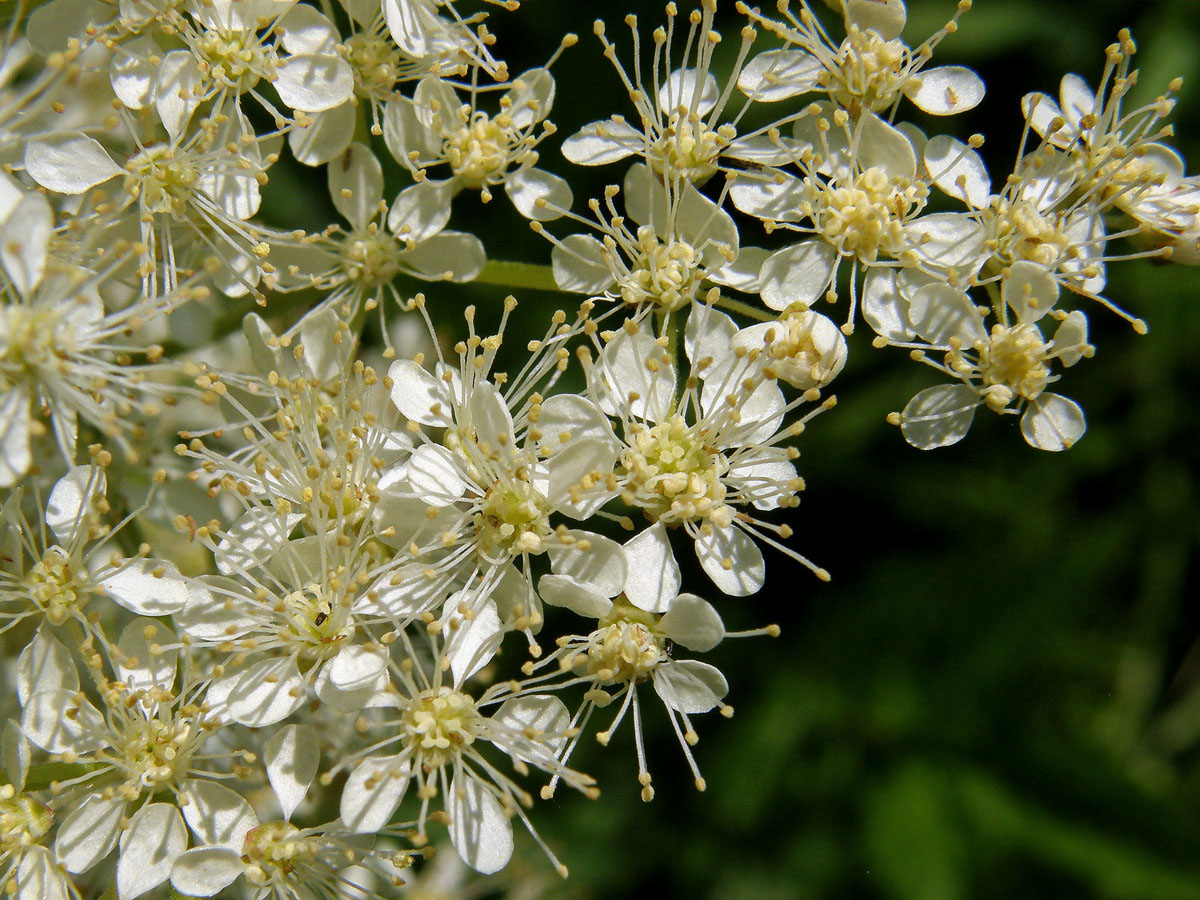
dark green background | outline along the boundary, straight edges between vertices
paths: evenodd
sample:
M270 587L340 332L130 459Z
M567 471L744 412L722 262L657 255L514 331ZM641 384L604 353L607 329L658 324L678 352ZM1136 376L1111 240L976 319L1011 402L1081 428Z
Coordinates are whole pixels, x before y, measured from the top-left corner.
M605 752L589 741L572 762L599 777L606 796L594 804L565 792L532 814L574 875L552 893L583 898L687 897L696 900L994 900L1193 900L1200 897L1200 614L1197 608L1197 403L1200 397L1200 270L1139 261L1110 268L1110 296L1151 325L1145 338L1096 306L1089 307L1096 357L1068 371L1057 389L1081 402L1090 420L1087 436L1067 454L1045 454L1025 446L1014 421L981 413L963 444L930 454L911 449L883 417L937 378L896 351L872 351L865 331L852 340L850 363L835 387L841 404L814 424L799 443L808 490L793 517L794 545L834 573L824 586L777 554L769 555L767 590L758 597L717 604L731 628L780 622L782 638L727 642L707 657L729 676L735 718L701 717L698 757L710 788L698 795L656 699L647 691L648 735L658 798L639 803L629 724ZM982 108L944 126L960 136L982 130L995 182L1010 170L1021 125L1018 100L1028 90L1056 93L1060 75L1075 70L1094 85L1119 27L1130 26L1139 42L1143 100L1155 96L1175 74L1189 79L1174 117L1184 157L1200 162L1200 5L1194 1L981 0L935 58L975 66L990 87ZM577 30L582 40L555 68L559 91L552 116L565 136L590 119L631 110L591 31L590 18L602 13L629 60L622 13L637 10L646 36L663 18L659 4L530 1L518 14L492 18L514 73L547 57L562 31ZM547 262L548 252L500 197L486 210L461 197L456 222L489 230L484 239L493 257ZM622 167L570 173L553 138L544 146L543 166L571 178L579 200L620 179ZM934 30L954 8L950 0L912 0L906 37L915 42ZM431 288L429 296L490 307L500 296L495 288ZM540 878L549 869L529 841L519 845ZM563 299L523 293L533 311ZM726 46L732 52L739 25L726 15ZM288 189L273 171L271 190Z

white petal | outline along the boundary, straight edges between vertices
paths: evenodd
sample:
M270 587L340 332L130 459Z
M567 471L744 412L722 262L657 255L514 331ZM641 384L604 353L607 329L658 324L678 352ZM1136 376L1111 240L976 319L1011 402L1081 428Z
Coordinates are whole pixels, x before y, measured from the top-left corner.
M336 160L332 160L328 166L328 177L330 194L336 209L357 229L365 229L369 223L378 213L383 194L383 180L382 169L379 162L369 148L359 143L353 143Z
M611 611L613 604L609 596L599 592L592 584L564 576L549 574L541 577L538 583L538 593L544 602L551 605L568 609L577 614L586 618L601 618Z
M533 695L506 700L491 717L491 722L509 729L514 733L505 744L505 749L518 759L544 763L549 755L556 755L566 743L566 732L571 726L571 716L565 704L556 697L545 695Z
M593 387L599 395L599 407L611 416L621 414L659 421L666 417L673 406L676 379L675 366L653 337L643 332L631 335L622 329L601 353L592 371L594 380Z
M953 115L972 109L982 101L985 93L984 82L973 70L959 66L943 66L922 71L905 85L905 93L923 111L932 115L944 116Z
M207 847L185 851L176 859L171 871L170 880L176 891L190 897L212 897L234 881L246 870L238 852L228 848L216 847Z
M55 483L47 503L45 517L46 523L63 545L70 545L73 541L77 531L95 500L106 493L106 479L103 469L97 466L80 466L72 468Z
M431 280L447 280L455 282L464 282L474 280L481 273L487 261L483 243L474 235L450 230L446 230L425 239L415 247L405 252L402 258L403 263L415 277Z
M853 148L857 150L857 162L864 169L875 167L881 168L891 178L913 180L916 175L916 161L915 148L905 134L872 112L863 116L861 125L855 136Z
M49 240L53 232L53 213L49 203L42 194L28 194L23 197L0 229L0 263L21 296L29 297L43 278L47 261Z
M156 56L161 63L162 52L155 41L147 34L116 45L110 65L110 81L114 92L124 105L132 109L142 109L152 102L152 89L158 69L151 58Z
M501 107L508 109L514 127L521 129L527 128L543 120L550 112L555 94L555 82L550 72L544 68L533 68L522 73L511 82L512 86L501 99Z
M644 148L646 140L643 132L633 127L623 120L607 119L585 125L580 131L566 139L562 145L562 153L567 160L578 165L601 165L621 160Z
M497 388L489 382L481 381L476 384L467 402L464 426L474 431L476 439L485 453L498 452L510 455L514 448L515 441L512 417L507 404Z
M498 800L476 779L460 772L452 784L445 804L450 818L449 829L451 842L465 863L473 869L483 874L492 874L505 867L512 854L513 848L512 826Z
M346 150L352 141L357 106L349 102L312 115L312 123L307 127L293 127L288 134L288 143L295 158L304 165L314 166L329 162Z
M418 160L432 160L440 154L441 146L440 130L433 129L422 121L415 108L413 101L405 97L397 97L388 101L384 109L383 131L385 143L395 159L403 165L413 167L409 154L415 152Z
M72 195L80 194L124 172L97 141L81 133L35 140L26 145L24 160L26 171L39 185L55 192Z
M855 24L861 30L874 30L887 40L891 40L899 36L906 24L906 12L904 0L844 0L845 25Z
M335 382L341 374L349 369L349 359L354 350L353 341L349 336L349 332L343 329L341 320L332 308L326 307L305 315L299 324L300 344L303 352L302 361L308 375L323 383Z
M658 104L660 109L667 113L676 112L679 108L704 116L714 108L719 96L719 88L715 77L707 71L701 81L698 69L675 69L658 90Z
M1055 351L1063 365L1069 367L1075 365L1089 350L1087 339L1088 324L1085 316L1080 310L1074 310L1062 321L1054 335Z
M426 181L411 186L400 192L392 206L387 219L388 227L397 237L419 243L438 233L444 229L449 220L453 193L451 181Z
M935 184L949 195L962 200L973 208L982 209L988 205L991 189L990 177L980 156L971 148L954 138L938 134L926 143L924 151L924 161Z
M140 615L149 616L160 616L169 615L179 611L187 604L188 598L187 582L173 563L155 560L136 559L130 561L115 573L107 575L100 580L99 585L115 602Z
M906 440L915 447L925 450L951 445L961 440L968 432L975 410L982 402L974 389L962 384L933 386L920 392L911 399L901 414L901 430Z
M1016 314L1018 321L1022 323L1034 323L1043 317L1055 304L1059 296L1059 288L1057 282L1045 267L1033 262L1021 260L1013 264L1004 278L1002 285L1002 297L1007 304Z
M910 300L910 316L913 326L920 335L932 344L945 347L949 346L951 339L958 338L969 348L975 341L986 339L987 335L982 315L965 292L946 283L936 282L918 289Z
M590 476L596 486L601 486L605 476L611 472L616 459L615 449L610 442L591 438L580 438L571 441L557 451L545 464L549 476L546 495L552 506L571 515L578 504L585 504L589 495L582 491L582 481Z
M694 367L703 360L715 361L730 352L731 342L738 331L737 325L729 316L706 305L693 304L689 311L685 329L685 350L687 357Z
M452 388L451 383L431 375L411 360L397 360L391 366L388 373L393 382L390 398L403 415L421 424L443 427L452 425Z
M451 622L457 624L443 650L444 655L450 660L451 670L456 685L462 684L473 674L490 662L499 647L503 634L503 630L495 603L489 600L482 604L474 603L473 618L467 619L456 613L450 617ZM456 608L464 593L460 592L451 596L446 603L447 610Z
M551 548L548 553L553 571L556 575L566 576L589 587L605 597L614 597L624 589L627 580L628 566L625 553L620 544L601 535L580 531L573 531L569 533L577 542L567 547L557 546ZM579 549L579 541L585 541L588 549Z
M965 213L936 213L922 217L904 226L905 237L908 244L921 259L933 266L944 269L955 268L961 276L976 273L989 256L986 246L986 229L980 222Z
M151 803L136 813L122 834L117 872L118 900L133 900L167 880L176 859L187 846L187 833L182 819L176 807L166 803Z
M668 609L671 601L678 595L681 584L681 573L672 550L665 526L660 522L646 529L627 542L623 546L628 566L628 573L625 584L625 593L631 603L641 609L653 613L663 613Z
M718 706L728 691L728 684L719 670L708 664L693 660L669 661L659 666L654 673L653 680L655 691L669 708L688 715L706 712Z
M771 254L767 249L755 247L741 247L735 260L710 273L707 278L715 284L729 287L748 293L759 293L761 289L761 270L766 260Z
M408 479L414 491L421 500L432 506L446 506L455 502L463 496L469 486L460 473L457 457L453 452L442 446L427 444L417 448L410 458L408 469Z
M730 188L730 198L737 209L747 214L758 218L777 222L800 221L804 216L801 205L805 191L804 182L800 179L784 173L775 173L771 176L739 175Z
M354 691L373 684L386 667L387 657L384 652L374 651L362 645L352 645L341 650L330 663L328 677L335 687L343 691Z
M546 221L558 218L570 208L573 198L569 185L564 179L536 168L527 168L512 174L506 179L504 187L510 199L522 215L530 219Z
M1085 80L1078 75L1073 73L1065 75L1061 80L1059 97L1063 114L1069 127L1075 130L1081 130L1081 121L1084 116L1096 113L1096 96Z
M551 252L552 271L556 283L561 290L593 295L600 294L614 284L614 278L605 260L607 252L599 240L589 235L568 235L561 243L554 246Z
M17 693L20 704L24 706L35 692L42 690L60 689L68 692L79 691L80 681L70 651L50 633L49 628L43 625L35 634L34 638L20 653L17 664Z
M56 864L52 854L45 848L38 846L23 848L20 857L20 861L15 870L15 878L10 882L15 888L14 900L71 900L78 895L69 879Z
M86 796L67 816L58 830L54 843L55 855L67 871L74 873L86 872L108 855L116 844L121 832L120 826L126 814L126 800L118 796L107 798L97 794Z
M282 35L282 44L289 54L322 53L331 54L336 52L336 45L340 39L338 31L328 19L313 7L298 3L290 8L279 23L276 32Z
M275 88L284 103L293 109L308 112L327 110L347 102L353 93L354 83L353 72L348 64L338 56L320 54L289 56L276 70Z
M1056 394L1044 393L1033 401L1022 416L1020 425L1022 433L1029 445L1035 448L1050 451L1060 451L1071 448L1086 432L1086 422L1083 411L1074 401Z
M132 690L148 690L155 687L170 691L175 679L178 650L174 649L163 650L162 645L175 643L176 638L172 631L161 622L148 618L137 618L130 622L122 631L117 647L121 654L117 668L122 678ZM151 651L156 644L158 648L158 654Z
M177 140L183 133L194 110L198 107L203 90L204 77L191 53L186 50L176 50L166 54L158 69L153 91L157 112L172 141Z
M25 475L33 461L30 445L30 396L23 390L15 388L0 396L0 487L12 487Z
M195 779L187 782L179 797L180 807L188 825L200 840L206 845L226 847L239 852L243 849L246 834L260 823L246 800L234 790L209 780Z
M794 303L811 304L824 295L830 286L837 261L837 251L830 245L820 240L808 240L776 252L767 259L761 270L762 302L771 309L781 311Z
M223 574L231 575L261 566L286 543L292 530L303 520L304 516L298 513L282 514L272 508L256 507L250 509L234 522L219 543L214 554L217 569Z
M400 755L369 757L361 762L350 774L343 789L340 804L340 816L343 823L353 832L372 834L386 826L403 797L409 782L410 770L407 760Z
M1054 99L1043 93L1030 93L1023 97L1021 103L1023 113L1033 130L1056 146L1063 147L1068 146L1076 133L1074 129L1067 125L1061 109ZM1063 127L1051 135L1049 131L1051 124L1057 119L1063 120Z
M582 438L590 438L613 443L616 439L608 419L591 400L576 394L554 394L543 402L537 425L541 435L539 446L543 453L550 455L567 442Z
M726 632L721 618L711 604L696 595L684 593L677 597L659 623L659 629L671 640L697 652L704 652L712 649L722 640Z
M22 712L22 728L31 742L51 753L64 753L69 751L83 753L104 747L106 726L102 715L85 699L79 699L78 693L55 689L41 689L31 695Z
M909 320L909 304L897 288L894 270L889 267L872 267L865 275L861 304L863 317L876 333L890 341L901 342L910 341L915 335Z
M817 86L817 77L824 70L819 60L805 50L795 49L780 49L762 52L750 59L743 68L737 80L737 88L754 100L760 102L775 102L814 90Z
M716 586L725 593L732 596L748 596L759 591L765 580L765 564L761 551L753 540L738 527L731 525L725 528L713 527L707 533L702 529L695 542L696 552L702 566Z
M305 700L304 681L293 658L261 660L252 664L239 675L229 695L229 712L234 720L252 727L259 727L280 721L297 709Z
M318 771L320 751L316 733L312 727L304 725L288 725L278 730L267 743L263 754L269 780L282 808L284 818L288 819L302 801Z
M29 742L17 722L10 719L4 724L2 739L0 739L0 752L2 752L3 764L7 781L19 792L23 790L28 773L31 757L31 750Z

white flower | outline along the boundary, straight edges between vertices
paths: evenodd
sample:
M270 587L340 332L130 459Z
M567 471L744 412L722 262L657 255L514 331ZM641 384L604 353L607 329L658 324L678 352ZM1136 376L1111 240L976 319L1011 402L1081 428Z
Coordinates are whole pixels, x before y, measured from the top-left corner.
M707 295L713 284L755 294L759 291L758 271L768 253L758 248L740 248L737 228L729 214L687 182L662 184L644 164L635 164L626 175L622 192L611 186L605 193L606 216L596 200L589 204L598 222L586 222L600 233L600 238L577 233L561 239L551 237L536 222L534 230L553 241L552 264L555 281L561 289L622 301L642 312L675 313ZM637 225L635 231L625 224L626 216L618 213L612 199L622 193L628 218Z
M502 185L519 212L530 219L554 219L570 207L572 198L569 186L560 178L535 167L538 160L537 145L555 129L548 119L556 87L548 68L536 68L520 74L499 100L499 112L494 115L479 108L480 95L496 87L466 86L467 102L462 102L455 84L432 75L421 80L412 99L397 96L385 107L384 138L394 157L423 180L431 167L448 165L451 177L443 181L445 204L462 189L480 190L483 201L491 201L492 188Z
M913 328L927 343L928 349L946 351L943 364L925 360L961 383L934 387L918 393L894 419L910 443L924 450L949 445L965 436L977 407L984 404L997 413L1021 413L1021 431L1027 442L1037 449L1062 450L1071 447L1083 434L1086 427L1082 410L1072 401L1044 389L1057 378L1049 367L1054 359L1069 367L1094 353L1087 341L1087 322L1081 311L1055 314L1060 323L1052 340L1046 341L1037 323L1052 311L1058 296L1058 285L1041 267L1027 261L1014 264L1005 276L995 312L997 321L988 329L983 312L961 291L943 284L930 284L914 293L910 309Z
M790 537L791 529L753 518L744 507L766 510L797 505L802 483L791 461L799 454L782 441L801 432L803 424L786 425L784 416L803 400L789 403L758 361L762 350L727 349L736 327L725 315L695 304L688 318L686 348L692 369L683 389L676 397L677 368L657 340L641 332L632 321L610 338L588 370L590 389L600 409L621 421L622 446L616 480L623 502L640 508L655 526L639 534L639 552L645 554L644 566L675 565L666 528L681 526L692 540L703 569L723 592L739 597L754 593L764 584L765 564L756 540L775 546L827 579L829 575L769 536L767 531Z
M435 661L431 677L420 663L399 673L397 684L401 691L394 718L379 719L375 729L386 737L372 745L371 755L344 757L334 769L353 767L341 797L341 818L351 830L370 833L384 830L411 785L421 803L416 825L418 837L425 840L433 802L440 794L452 844L469 867L486 874L505 867L513 850L512 817L518 818L538 838L522 807L530 806L533 797L480 753L487 744L510 757L517 772L524 774L530 764L593 796L593 779L567 768L557 757L566 740L571 717L559 699L521 690L516 682L504 682L475 695L462 684L487 658L463 649L474 642L452 636L446 648L466 662L465 668ZM475 599L476 607L460 626L471 632L482 626L489 630L499 625L492 603ZM455 669L453 681L447 684L441 675L444 668ZM542 848L564 875L565 869L542 843ZM396 752L380 756L376 751L389 747Z
M784 6L779 9L781 20L771 19L749 10L750 19L785 41L785 49L765 51L748 61L737 83L740 90L756 101L774 102L814 91L824 93L855 117L865 112L886 112L905 95L925 113L946 117L973 109L984 97L984 83L972 70L957 66L923 69L942 38L956 30L958 17L971 6L960 2L950 22L914 49L899 38L907 19L904 0L841 0L847 37L838 45L834 45L805 0L801 0L799 15Z

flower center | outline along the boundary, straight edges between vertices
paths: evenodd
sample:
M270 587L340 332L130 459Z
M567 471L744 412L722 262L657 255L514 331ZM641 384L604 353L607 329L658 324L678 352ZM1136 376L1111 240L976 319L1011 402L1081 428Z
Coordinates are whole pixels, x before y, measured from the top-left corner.
M630 501L644 509L651 520L671 524L708 518L723 527L731 521L732 511L724 502L727 490L721 479L725 461L721 453L705 445L702 435L696 434L680 415L676 414L666 421L652 427L636 426L629 447L624 451L622 461L629 476Z
M66 324L71 321L56 307L31 307L18 303L0 307L0 375L13 380L51 366L65 363L77 350L76 334Z
M816 218L817 229L845 255L854 255L865 261L874 261L881 252L897 257L904 248L903 222L911 212L922 207L927 191L923 186L913 184L904 179L890 179L882 168L872 167L858 174L849 186L836 186L832 183L823 186Z
M133 196L140 198L141 205L147 212L173 215L181 218L185 216L195 188L199 173L194 164L178 157L169 145L159 144L141 151L126 162L125 189Z
M994 203L993 246L1003 251L1011 261L1029 260L1045 266L1054 266L1066 255L1072 243L1056 217L1042 215L1031 202L1025 201L1015 203L999 200Z
M317 842L304 837L300 829L286 821L277 820L256 826L246 833L243 846L242 860L247 866L245 873L248 881L252 884L261 886L291 874L296 864L315 860L320 848Z
M144 720L136 717L122 734L122 767L147 788L156 789L172 782L181 766L186 769L186 761L190 755L193 728L187 720Z
M280 637L289 644L301 644L301 657L307 660L324 659L337 653L343 642L349 638L352 630L347 620L347 606L329 597L326 592L314 585L307 588L287 594L282 601L283 624L279 627Z
M51 809L27 794L16 794L15 788L10 784L0 785L0 852L6 854L18 848L38 843L49 831L53 822L53 815Z
M1007 328L998 324L993 327L987 344L982 348L980 366L984 382L984 398L990 407L997 410L1002 409L1016 396L1028 400L1034 400L1045 388L1050 374L1046 358L1051 347L1045 343L1039 330L1031 324L1018 324Z
M648 156L650 164L654 171L665 180L671 180L677 175L697 186L703 185L717 170L717 160L721 152L733 138L732 126L726 126L719 132L711 128L697 115L677 111L671 113L664 133L651 148Z
M677 241L664 242L659 240L651 226L641 226L638 230L638 244L640 252L621 288L622 298L629 304L653 303L665 311L675 311L692 301L703 277L700 254L689 244Z
M240 94L250 90L263 78L270 76L271 68L266 51L256 35L247 31L237 31L226 34L208 31L195 44L202 69L207 67L209 75L216 81Z
M401 57L399 50L381 36L373 33L360 33L350 36L344 43L341 54L353 70L355 94L364 99L380 102L387 100L393 92L400 73Z
M353 232L347 236L342 245L342 264L348 279L368 289L389 283L400 270L400 257L406 248L390 233L372 224L366 232Z
M587 673L606 683L641 681L648 677L659 664L668 657L665 641L656 630L656 617L633 606L622 598L616 602L612 611L599 622L600 627L589 636L587 650Z
M863 30L853 27L839 49L832 72L822 74L819 81L831 87L831 98L856 116L863 107L872 111L881 111L893 103L904 81L903 73L909 54L907 46L900 40L886 40L872 30Z
M513 479L505 482L496 482L486 494L475 521L481 552L490 557L496 549L514 556L526 553L539 554L545 551L544 539L553 532L549 524L549 511L546 500L527 480Z
M26 577L33 601L43 612L50 623L56 626L62 625L72 613L82 612L89 600L89 595L77 573L81 566L75 566L65 550L56 545L47 549L41 560L32 567Z
M405 745L413 751L415 763L429 771L456 759L462 751L473 743L481 725L481 717L472 699L463 693L446 688L436 692L431 691L413 699L403 713L400 722L400 732Z
M454 174L462 179L468 187L478 188L502 175L510 161L510 150L516 137L505 115L491 120L485 112L480 111L475 113L470 122L453 132L446 138L443 150Z

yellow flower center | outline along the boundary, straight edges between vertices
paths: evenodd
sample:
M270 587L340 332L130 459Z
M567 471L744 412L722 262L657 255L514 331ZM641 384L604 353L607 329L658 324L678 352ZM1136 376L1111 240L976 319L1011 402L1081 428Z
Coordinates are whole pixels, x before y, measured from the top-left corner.
M497 482L486 494L480 510L475 518L480 550L489 557L498 549L515 557L524 553L539 554L545 551L544 541L552 532L549 522L549 509L547 500L528 482L518 478L505 482Z
M315 585L286 595L281 602L283 619L278 629L280 637L289 644L299 644L301 659L311 661L327 658L337 653L345 641L350 637L352 629L348 622L348 609L344 603L329 596L327 592Z
M440 691L430 691L412 700L401 716L400 735L406 746L413 751L415 763L430 771L456 759L462 751L471 745L479 732L481 717L472 699L463 693L443 687Z
M53 814L50 808L26 794L17 794L11 783L0 786L0 853L7 854L11 851L38 843L49 831L53 823Z
M661 242L651 226L641 226L638 231L638 244L640 252L634 263L629 277L621 287L622 297L628 304L635 305L649 302L666 311L676 311L692 301L703 278L700 255L690 244L677 241Z
M444 154L455 175L461 178L468 187L479 188L503 175L510 161L510 152L516 137L505 115L492 119L484 112L480 111L475 113L471 121L450 134L444 142Z
M832 183L823 187L817 203L816 224L819 232L842 252L868 262L876 260L880 252L897 257L905 246L903 227L906 218L913 210L922 207L928 191L923 186L913 184L904 179L890 179L882 168L872 167L858 174L849 185L842 186Z
M726 467L724 458L720 452L706 445L702 435L696 433L677 413L666 421L652 427L635 424L629 447L623 453L622 462L629 477L630 502L642 507L652 521L663 521L669 524L708 519L723 528L732 520L732 509L724 503L727 490L721 479Z
M382 36L372 33L357 33L346 39L340 53L353 70L355 94L364 99L382 102L391 97L400 74L401 55L398 49Z
M242 860L247 866L245 872L247 880L254 885L265 885L292 874L296 864L315 860L320 848L318 842L304 837L300 829L286 821L277 820L262 824L248 831L244 840Z
M1003 409L1015 396L1032 401L1045 389L1050 374L1046 359L1049 348L1036 327L1030 324L1018 324L1007 328L997 324L992 329L988 342L982 347L980 366L984 382L984 400L995 410Z
M188 721L150 719L146 720L135 719L123 733L121 747L122 767L146 787L157 789L172 782L181 766L186 769L192 741L193 729Z
M1029 260L1051 268L1067 255L1071 242L1057 217L1042 215L1031 202L1023 201L1013 203L1003 200L995 200L992 207L992 246L1012 261Z
M347 277L366 288L371 288L391 282L400 269L400 258L405 249L399 240L387 231L371 225L366 232L353 232L346 237L342 245L342 264Z
M732 126L725 126L719 131L711 128L697 115L676 111L670 114L667 126L663 134L650 149L648 157L651 166L656 173L665 180L671 180L678 176L697 186L702 185L716 173L718 156L734 137Z
M853 27L839 49L832 71L820 73L819 83L830 88L832 99L856 116L865 108L871 111L880 111L889 107L895 100L903 83L903 74L910 52L901 40L886 40L874 31Z
M143 208L149 213L170 214L178 218L185 216L200 173L191 162L177 157L170 145L160 144L145 149L129 159L125 165L128 174L125 178L125 189L133 196L138 197Z
M206 68L213 79L240 94L250 90L263 78L270 76L272 67L266 51L257 36L250 32L239 30L231 33L207 32L196 42L195 47L200 58L201 68Z
M71 614L82 612L89 600L89 595L77 573L83 564L73 561L60 546L52 546L46 550L41 560L34 565L25 577L34 603L42 610L50 624L57 626L62 625Z
M587 673L603 683L636 682L646 679L658 665L668 657L665 639L656 631L657 617L634 607L622 598L615 603L612 611L598 623L599 627L589 636L587 650Z

